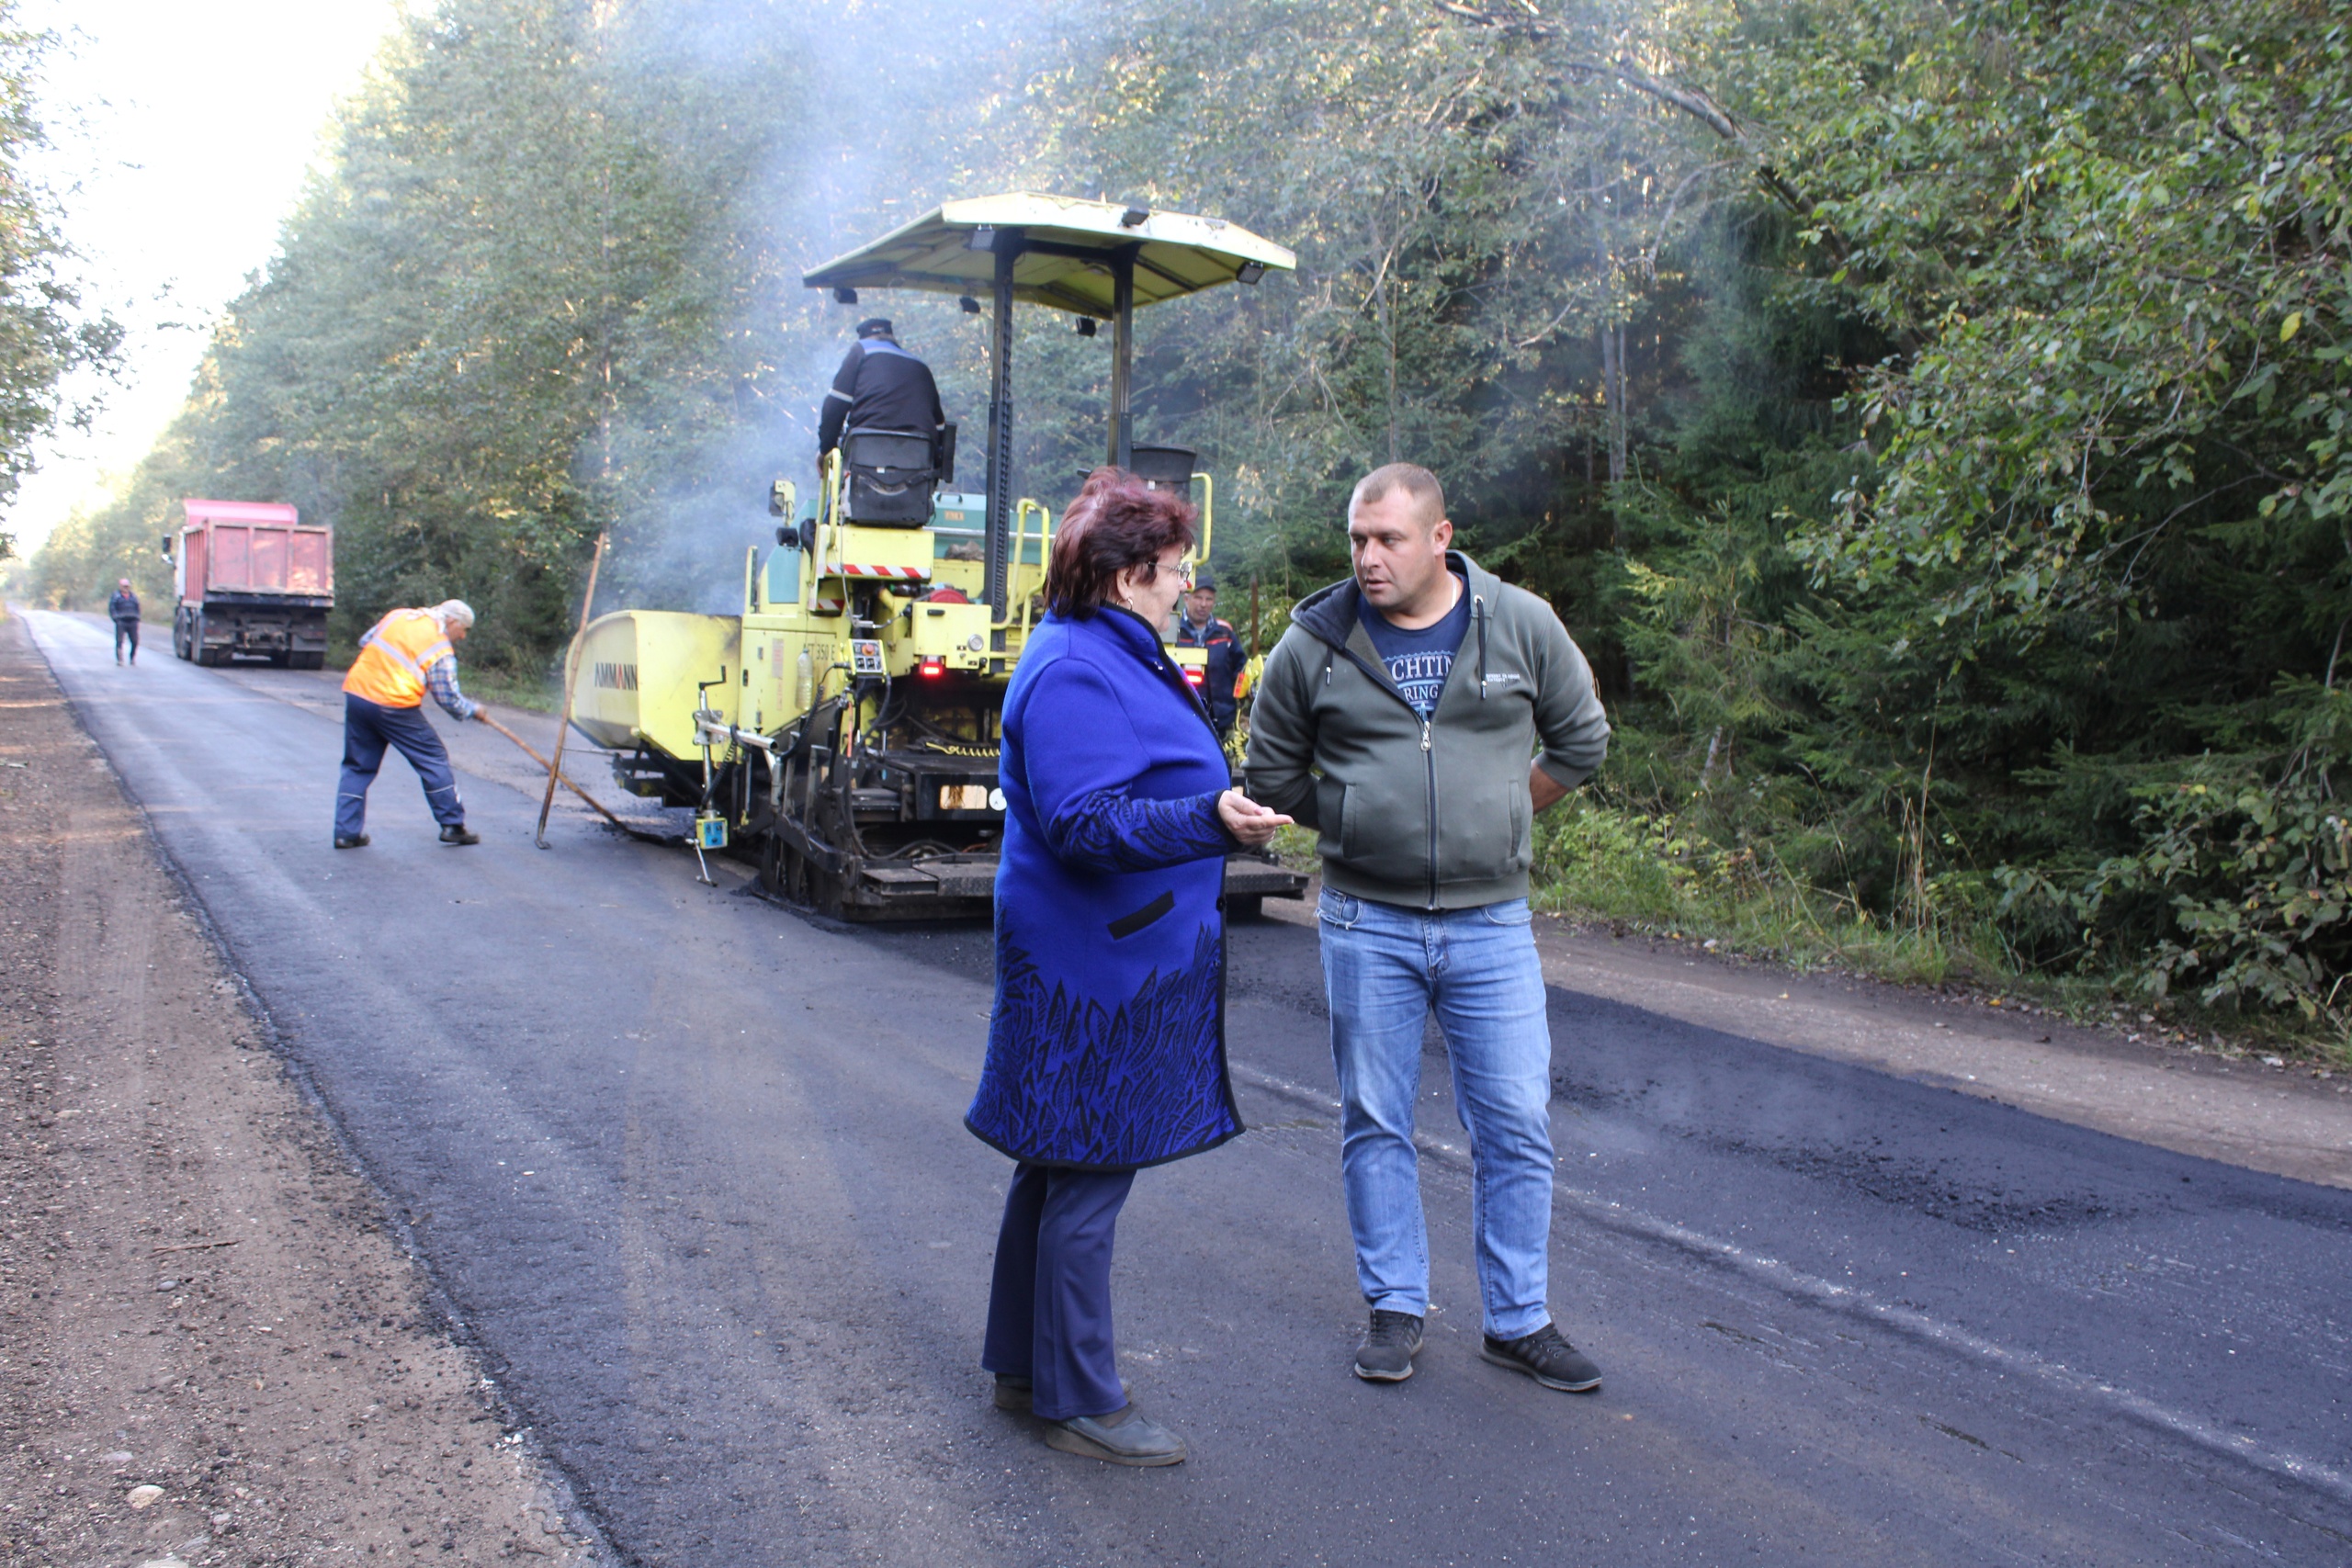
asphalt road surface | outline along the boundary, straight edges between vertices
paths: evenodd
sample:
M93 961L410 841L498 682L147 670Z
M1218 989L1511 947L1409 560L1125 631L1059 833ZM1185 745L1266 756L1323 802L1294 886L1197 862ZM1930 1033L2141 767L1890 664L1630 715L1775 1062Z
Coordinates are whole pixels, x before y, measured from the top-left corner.
M1946 1091L1555 988L1554 1310L1608 1374L1599 1396L1558 1395L1477 1360L1465 1162L1432 1035L1424 1119L1437 1302L1418 1377L1397 1387L1361 1384L1345 1370L1357 1325L1312 930L1272 921L1235 929L1230 1045L1250 1134L1221 1151L1143 1174L1122 1224L1116 1283L1123 1369L1138 1401L1188 1436L1193 1459L1175 1471L1127 1472L1046 1451L1030 1425L993 1411L977 1365L992 1239L1008 1165L960 1130L991 1000L984 930L842 933L694 877L693 859L565 816L548 852L531 847L535 795L463 777L479 849L438 847L412 774L390 761L371 805L372 848L338 854L328 842L340 731L318 704L161 657L119 671L97 626L36 615L36 637L306 1073L418 1244L504 1388L625 1558L649 1563L1260 1564L2352 1562L2352 1195L2156 1150Z

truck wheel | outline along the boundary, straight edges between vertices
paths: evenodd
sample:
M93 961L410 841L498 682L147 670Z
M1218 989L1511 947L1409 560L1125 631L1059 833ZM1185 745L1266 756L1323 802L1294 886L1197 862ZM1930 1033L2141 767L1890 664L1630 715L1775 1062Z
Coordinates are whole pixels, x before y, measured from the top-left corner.
M323 668L323 651L319 651L297 652L290 655L290 668L300 671L318 671Z

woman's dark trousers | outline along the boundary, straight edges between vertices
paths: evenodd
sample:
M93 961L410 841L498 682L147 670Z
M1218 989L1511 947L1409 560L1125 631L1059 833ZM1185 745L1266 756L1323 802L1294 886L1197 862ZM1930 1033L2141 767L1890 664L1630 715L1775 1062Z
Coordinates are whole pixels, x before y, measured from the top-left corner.
M1024 1163L1018 1165L1008 1194L997 1252L982 1366L993 1373L1033 1380L1032 1411L1042 1419L1057 1420L1114 1413L1128 1403L1116 1369L1109 1285L1116 1219L1132 1186L1135 1171L1080 1172Z

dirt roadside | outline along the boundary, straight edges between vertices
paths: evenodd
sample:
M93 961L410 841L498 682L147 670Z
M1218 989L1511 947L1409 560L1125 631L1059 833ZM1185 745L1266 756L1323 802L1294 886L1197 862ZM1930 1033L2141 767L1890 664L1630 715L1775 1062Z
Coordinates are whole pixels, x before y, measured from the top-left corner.
M1841 1059L2175 1151L2321 1184L2352 1189L2352 1078L2242 1057L2233 1060L2136 1038L2128 1032L2082 1028L2038 1012L1837 974L1798 974L1775 965L1717 956L1696 944L1582 928L1566 919L1544 916L1535 927L1546 980L1565 989L1798 1051ZM1314 887L1304 903L1268 900L1268 916L1305 924L1315 920Z
M378 1201L280 1064L100 753L77 724L19 621L0 615L0 1564L307 1564L340 1560L591 1563L595 1555L520 1436L504 1431L473 1359L441 1329L427 1285L385 1228Z

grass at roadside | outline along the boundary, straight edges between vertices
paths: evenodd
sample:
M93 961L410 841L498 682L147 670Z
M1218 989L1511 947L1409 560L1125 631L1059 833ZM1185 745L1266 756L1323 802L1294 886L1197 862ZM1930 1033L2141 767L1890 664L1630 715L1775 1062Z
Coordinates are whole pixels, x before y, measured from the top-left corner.
M1536 841L1534 905L1573 919L1629 928L1796 969L1834 969L1896 983L1977 992L2031 1002L2073 1021L2224 1055L2301 1060L2335 1066L2352 1065L2352 1048L2335 1033L2278 1015L2251 1015L2207 1008L2180 996L2151 999L2131 976L2116 973L2037 974L2018 966L1989 919L1928 905L1915 919L1892 918L1839 895L1804 885L1750 849L1729 853L1677 834L1672 822L1578 799L1540 820Z
M553 716L561 705L561 687L543 678L520 676L496 666L469 666L459 655L459 685L467 695L494 707L511 707ZM329 668L338 680L348 666L348 652L332 655L336 661Z
M1716 953L1780 964L1796 971L1827 970L2031 1003L2072 1021L2231 1056L2255 1055L2335 1067L2352 1066L2352 1051L2342 1038L2283 1019L2222 1012L2179 997L2152 1001L2123 976L2094 973L2056 976L2027 973L2014 962L1989 920L1939 912L1917 920L1892 919L1840 896L1804 886L1751 852L1726 853L1677 834L1671 823L1584 799L1574 799L1538 819L1532 904L1584 924L1643 932ZM1318 869L1312 830L1283 829L1272 846L1284 863L1309 873Z
M491 705L520 708L551 716L561 706L561 691L543 680L514 676L497 669L461 670L460 683L467 695Z

